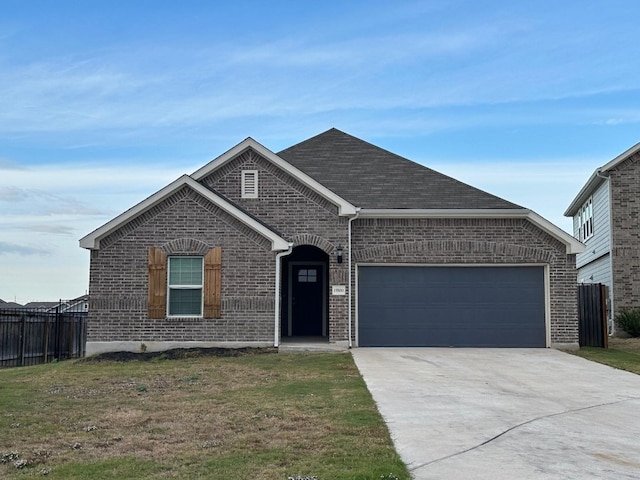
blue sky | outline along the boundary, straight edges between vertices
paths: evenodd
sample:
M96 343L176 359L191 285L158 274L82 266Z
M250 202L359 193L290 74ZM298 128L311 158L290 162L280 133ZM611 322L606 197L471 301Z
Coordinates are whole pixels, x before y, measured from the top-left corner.
M556 1L272 1L63 1L0 0L0 298L6 301L54 300L82 295L88 287L88 251L78 248L78 239L185 173L190 173L249 136L275 152L334 127L536 211L568 231L571 222L561 214L594 169L640 141L640 33L637 27L640 3L632 0Z

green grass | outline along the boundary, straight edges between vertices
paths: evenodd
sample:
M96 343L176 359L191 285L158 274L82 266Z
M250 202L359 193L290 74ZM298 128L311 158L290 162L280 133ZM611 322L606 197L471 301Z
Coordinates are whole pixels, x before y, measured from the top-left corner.
M580 350L572 353L589 360L604 364L616 368L628 371L636 374L640 374L640 339L625 339L611 338L609 341L609 348L582 347Z
M319 480L368 480L392 473L400 479L409 479L406 468L393 448L388 431L349 354L284 355L280 354L249 355L231 358L207 356L174 360L115 362L70 361L38 366L0 370L0 455L14 451L30 464L19 470L12 462L0 463L0 478L15 479L45 475L50 479L113 478L141 479L152 478L191 479L285 479L289 476L317 476Z

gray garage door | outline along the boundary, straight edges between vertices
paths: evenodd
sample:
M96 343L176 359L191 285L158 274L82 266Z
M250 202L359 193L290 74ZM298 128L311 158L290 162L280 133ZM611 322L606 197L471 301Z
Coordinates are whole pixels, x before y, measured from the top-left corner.
M358 268L358 340L360 346L445 346L468 347L546 347L545 320L544 267L431 267L396 266L366 266Z

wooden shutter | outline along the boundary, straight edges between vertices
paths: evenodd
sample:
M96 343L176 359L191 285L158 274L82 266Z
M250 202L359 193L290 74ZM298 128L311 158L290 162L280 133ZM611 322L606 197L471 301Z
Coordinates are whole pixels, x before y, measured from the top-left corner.
M222 247L215 247L208 252L204 258L204 270L205 274L204 281L204 318L221 318L221 277Z
M167 255L161 249L154 247L150 247L148 253L148 317L154 319L162 319L166 317L167 274Z

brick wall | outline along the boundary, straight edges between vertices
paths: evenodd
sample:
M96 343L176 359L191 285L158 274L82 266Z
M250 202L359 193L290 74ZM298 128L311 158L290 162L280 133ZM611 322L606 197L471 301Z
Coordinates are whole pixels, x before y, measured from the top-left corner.
M274 274L275 253L270 250L270 243L248 228L186 187L129 224L101 241L101 249L91 252L90 288L91 302L88 331L88 341L269 341L273 340ZM160 247L168 254L202 255L212 247L222 246L222 319L204 319L198 318L148 319L147 313L148 270L147 254L149 246Z
M612 247L613 289L614 308L616 312L625 307L640 307L640 170L640 153L637 153L609 172L610 176L611 195Z
M329 255L329 341L345 341L348 337L347 296L331 296L331 285L346 285L348 273L346 258L346 248L348 241L347 218L338 216L338 210L335 205L250 149L201 180L202 183L229 198L278 232L295 246L310 245L317 247ZM259 199L241 199L241 170L258 170ZM345 263L337 264L335 250L340 244L345 250Z
M101 250L92 251L90 280L91 306L88 341L271 341L274 335L275 253L270 251L269 241L186 187L101 241ZM564 245L525 220L381 219L359 219L354 222L354 262L469 263L521 263L548 264L551 280L551 343L573 343L577 341L577 330L575 257L566 255ZM337 215L337 207L252 151L247 151L203 179L202 183L228 197L295 245L314 245L329 255L329 341L345 341L348 337L348 296L331 296L331 285L348 285L348 219ZM161 247L169 254L202 254L209 248L222 245L222 319L175 319L153 320L147 318L147 250L149 246ZM259 199L241 199L241 170L259 170ZM337 264L335 250L339 244L345 249L344 263Z
M356 263L407 263L430 264L479 264L522 263L549 265L550 286L551 334L551 344L576 343L578 339L575 256L566 254L565 246L526 220L516 219L357 219L353 226L354 259Z

